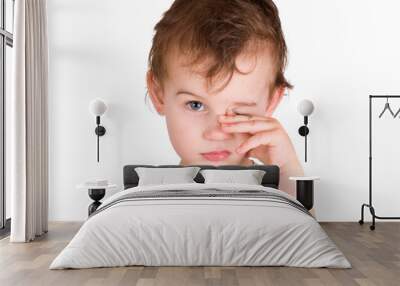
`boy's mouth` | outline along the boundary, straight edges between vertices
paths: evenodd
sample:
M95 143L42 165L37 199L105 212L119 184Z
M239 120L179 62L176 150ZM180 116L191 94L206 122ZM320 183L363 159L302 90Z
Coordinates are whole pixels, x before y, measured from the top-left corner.
M224 160L230 156L231 152L227 150L224 150L220 151L216 151L205 153L201 153L202 156L206 159L210 161L220 161Z

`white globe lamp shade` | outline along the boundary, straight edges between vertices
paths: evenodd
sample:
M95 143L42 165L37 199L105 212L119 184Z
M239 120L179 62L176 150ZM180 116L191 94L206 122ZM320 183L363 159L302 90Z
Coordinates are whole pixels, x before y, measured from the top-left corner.
M312 101L305 99L301 101L300 101L298 105L298 112L304 116L308 116L312 113L314 109L314 105L313 105Z
M91 101L89 107L90 112L95 116L101 116L106 112L107 108L106 104L100 99L98 98Z

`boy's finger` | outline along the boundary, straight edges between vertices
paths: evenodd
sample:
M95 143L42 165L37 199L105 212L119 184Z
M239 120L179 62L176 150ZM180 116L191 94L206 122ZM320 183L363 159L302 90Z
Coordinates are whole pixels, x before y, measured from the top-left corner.
M255 148L261 145L270 145L273 139L273 136L271 136L270 132L261 132L251 137L239 146L236 150L239 154L243 154L249 151L250 150Z
M268 117L256 116L248 115L244 115L226 116L222 115L219 117L219 121L222 123L233 122L240 122L252 120L269 120L269 118Z
M250 134L257 133L263 131L271 131L277 128L277 126L274 122L262 120L250 120L252 121L247 121L232 123L227 124L223 123L221 123L221 128L224 132L239 133L252 133Z
M252 115L252 114L256 115L255 113L255 109L256 105L255 103L253 104L243 104L236 106L232 108L232 112L237 115Z

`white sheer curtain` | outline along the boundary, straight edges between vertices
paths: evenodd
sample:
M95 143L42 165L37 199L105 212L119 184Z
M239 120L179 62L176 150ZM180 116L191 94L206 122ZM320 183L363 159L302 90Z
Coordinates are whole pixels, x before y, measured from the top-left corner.
M48 114L47 110L48 84L48 61L46 0L15 0L14 41L13 53L14 58L13 85L10 101L10 109L6 116L10 127L6 136L10 136L9 157L8 161L11 198L11 229L10 242L26 242L30 241L46 232L48 228Z

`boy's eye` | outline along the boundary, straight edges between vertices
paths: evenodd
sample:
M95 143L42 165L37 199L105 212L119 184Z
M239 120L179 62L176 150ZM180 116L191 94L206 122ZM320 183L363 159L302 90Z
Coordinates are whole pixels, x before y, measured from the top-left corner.
M195 111L201 111L202 108L204 108L204 106L201 102L197 101L190 101L185 104L188 106L189 106L189 108Z

